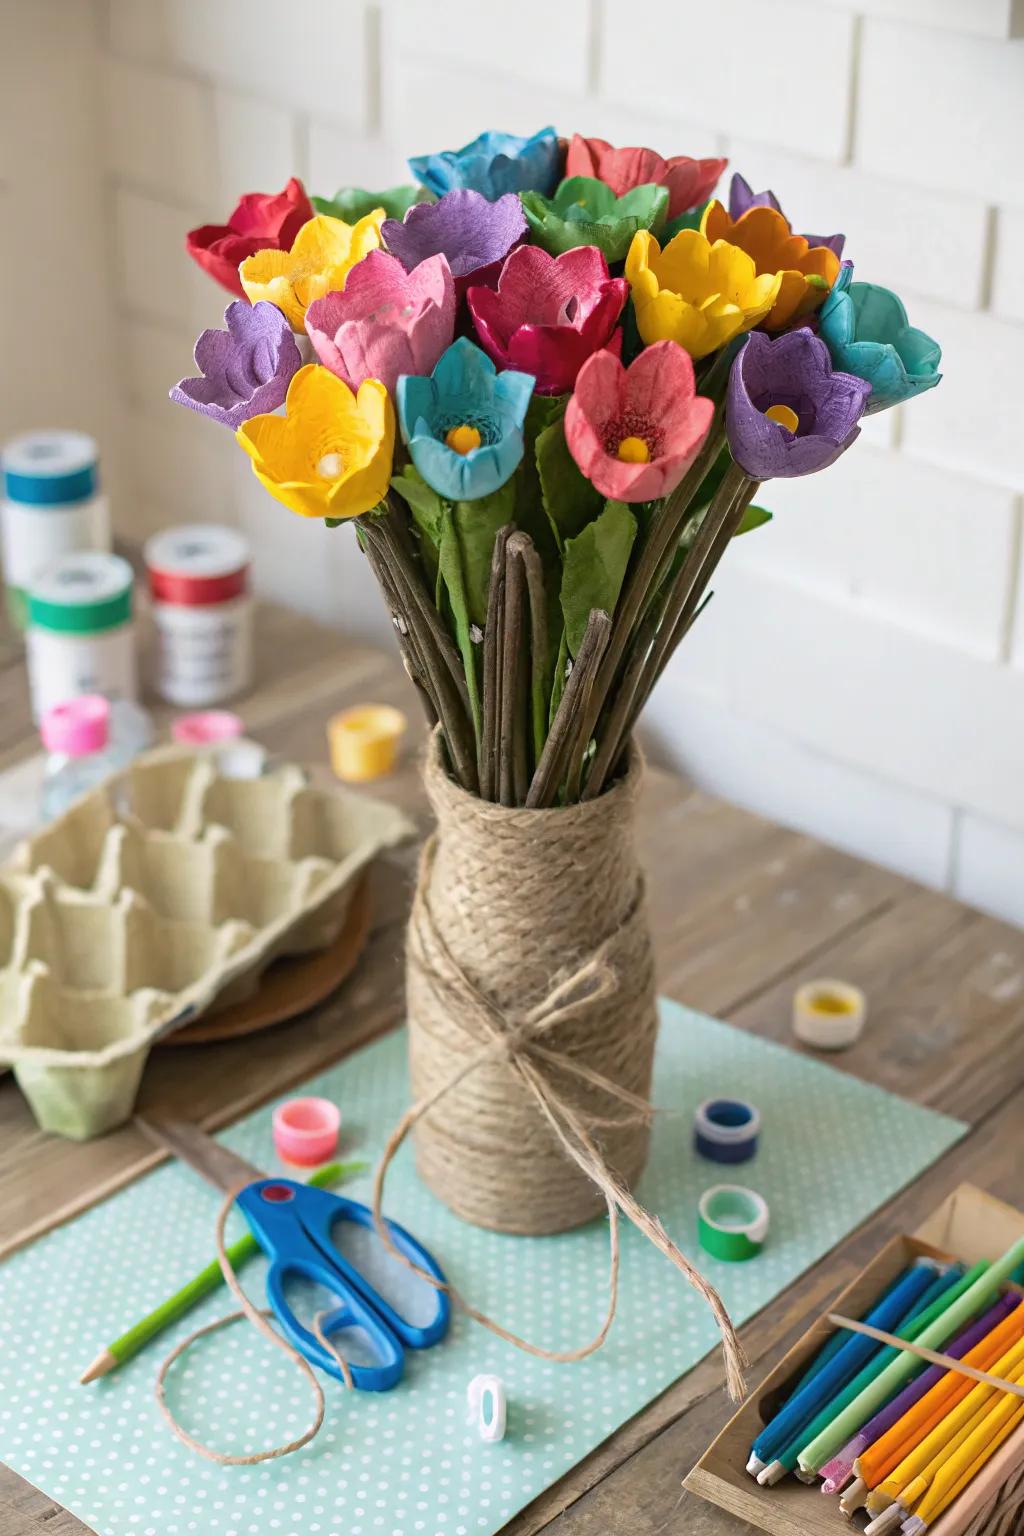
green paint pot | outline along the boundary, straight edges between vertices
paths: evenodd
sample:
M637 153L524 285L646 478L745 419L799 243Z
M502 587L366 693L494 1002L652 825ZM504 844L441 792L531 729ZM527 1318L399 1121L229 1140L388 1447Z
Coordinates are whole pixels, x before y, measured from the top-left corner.
M723 1184L714 1186L705 1191L698 1204L698 1236L703 1249L717 1259L732 1262L750 1259L761 1252L769 1224L769 1208L762 1196L744 1186Z

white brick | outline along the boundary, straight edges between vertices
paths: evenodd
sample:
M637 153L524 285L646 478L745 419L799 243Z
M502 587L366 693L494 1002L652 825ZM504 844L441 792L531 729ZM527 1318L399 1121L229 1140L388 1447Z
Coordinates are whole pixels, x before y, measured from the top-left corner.
M738 719L728 711L677 684L679 673L672 671L655 694L644 717L659 745L659 753L701 785L766 817L805 832L835 846L933 886L942 886L947 875L953 812L938 801L891 784L810 750L766 726Z
M192 354L192 343L184 329L169 328L145 321L129 319L122 322L121 329L127 365L125 372L128 398L140 410L166 419L168 411L177 418L179 411L183 415L187 408L173 404L167 399L170 388L183 377L194 375L197 371Z
M342 186L355 186L376 190L413 182L402 147L380 140L368 140L354 136L332 124L315 120L310 123L308 136L309 174L308 191L329 198ZM410 148L406 153L416 153Z
M787 156L755 142L736 140L729 143L730 167L722 181L725 188L732 171L739 170L756 190L772 188L796 231L827 235L840 230L848 235L844 254L854 260L856 276L902 292L918 293L970 308L982 302L987 236L987 208L981 200L923 190L906 181L897 181L848 168L838 168L819 159Z
M1001 658L1005 645L1010 578L1016 553L1016 504L1013 492L936 468L899 453L881 451L859 441L823 474L765 484L758 498L776 514L774 524L737 541L728 557L749 569L785 577L896 626L908 627L993 660Z
M868 20L864 23L859 73L856 121L856 161L867 169L887 176L895 166L905 167L921 185L1009 202L1024 202L1020 147L1024 137L1024 44L1007 44L899 24Z
M1024 828L1024 671L991 663L833 603L827 597L746 569L734 562L719 571L716 599L680 648L673 663L680 687L694 688L727 704L736 714L774 729L834 758L930 796Z
M1017 575L1014 592L1015 609L1010 659L1014 665L1024 670L1024 502L1018 512L1019 519L1017 569Z
M588 84L587 73L590 42L590 8L588 0L520 0L487 23L479 4L472 0L403 0L390 8L385 18L385 48L398 47L411 58L437 57L449 68L503 72L535 85L543 84L561 91L584 91ZM488 121L486 126L501 127L501 123Z
M284 105L357 124L364 123L370 102L368 5L359 0L303 0L301 5L283 6L276 0L164 0L169 6L169 33L175 59L202 73Z
M1021 0L831 0L831 3L848 3L851 8L863 14L890 20L899 20L986 37L1008 39L1024 36L1024 5Z
M903 408L902 443L910 452L939 464L1018 487L1024 487L1024 435L1022 431L1021 380L1024 334L1019 327L979 314L969 314L941 306L914 301L909 310L910 322L932 335L942 347L942 379L936 388L909 402Z
M779 0L769 7L758 0L717 0L717 4L679 6L676 0L647 0L641 15L629 4L604 5L601 82L603 94L626 102L643 101L650 109L674 115L681 107L688 119L802 152L810 144L824 157L841 161L847 153L855 20L845 12L798 0Z
M214 97L220 204L223 212L217 216L225 219L240 196L249 191L278 191L298 170L297 124L293 113L257 98L217 88Z
M960 899L1006 921L1024 926L1024 833L965 812L957 821L953 890Z
M125 431L130 447L130 465L133 484L133 503L120 507L115 526L122 536L138 541L168 524L195 521L235 522L230 493L233 461L242 452L230 433L212 422L166 402L165 413L130 410L125 417Z
M212 109L207 86L127 62L108 60L104 74L104 108L108 167L121 180L211 211L217 199Z
M198 214L190 215L155 200L125 190L115 194L114 215L115 254L117 277L115 292L118 308L139 317L148 317L181 327L186 335L221 322L224 308L230 297L186 255L185 236L189 227L202 221Z
M108 47L116 55L137 60L157 61L167 57L170 50L166 9L163 0L106 0L106 39Z
M636 110L636 106L601 99L585 106L579 128L585 135L602 137L617 146L638 145L651 147L666 157L676 154L686 154L694 158L721 156L726 153L723 134L716 132L704 125L675 114L669 115ZM727 179L723 177L722 187L727 187ZM577 125L569 124L570 130Z
M1004 208L996 210L995 249L991 303L992 309L1005 318L1019 321L1024 320L1024 208Z
M390 64L390 84L383 94L385 137L407 156L456 147L475 138L486 125L526 135L552 123L561 133L572 132L577 123L584 121L586 109L581 98L552 91L550 87L519 82L480 70L465 73L401 57Z

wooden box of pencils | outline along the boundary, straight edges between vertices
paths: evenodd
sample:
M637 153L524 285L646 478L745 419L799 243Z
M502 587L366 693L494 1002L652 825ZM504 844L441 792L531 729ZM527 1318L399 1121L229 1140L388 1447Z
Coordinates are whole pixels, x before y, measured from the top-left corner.
M817 1476L810 1486L790 1474L772 1486L762 1486L747 1469L753 1444L787 1401L837 1330L824 1315L817 1320L740 1408L683 1482L686 1488L774 1536L832 1536L861 1531L870 1517L863 1508L852 1522L843 1514L838 1497L824 1497ZM985 1261L993 1264L1024 1237L1024 1214L967 1183L957 1188L913 1235L893 1237L836 1299L829 1312L860 1319L917 1259L954 1260L969 1268ZM957 1525L970 1536L979 1531L1004 1531L1004 1521L996 1506L1006 1497L1005 1486L979 1519ZM1013 1520L1024 1520L1021 1486L1007 1499L1017 1512L1009 1514L1006 1532L1018 1530ZM1008 1283L1001 1290L1020 1293L1020 1286ZM943 1520L955 1524L944 1515L932 1529L937 1533ZM1011 1446L1024 1427L1009 1437ZM1010 1479L1016 1485L1021 1468Z

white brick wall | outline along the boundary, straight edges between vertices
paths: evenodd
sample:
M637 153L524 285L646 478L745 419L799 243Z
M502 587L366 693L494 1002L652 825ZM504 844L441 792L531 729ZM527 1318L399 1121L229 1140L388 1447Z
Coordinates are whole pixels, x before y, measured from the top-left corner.
M53 17L74 14L66 55L91 57L96 127L87 129L81 69L71 90L77 131L105 144L99 171L61 137L59 184L75 183L89 235L92 333L76 377L88 385L112 336L122 446L134 460L134 490L119 502L120 526L140 532L178 515L237 519L254 541L260 587L357 631L384 636L387 627L348 534L295 520L261 493L226 432L168 406L165 389L187 366L196 329L218 321L225 298L189 264L181 246L189 223L223 217L242 190L278 188L292 170L324 195L349 182L378 187L403 179L404 155L460 142L487 125L528 132L546 122L677 153L726 153L756 187L773 186L799 229L845 230L860 274L900 291L913 320L943 343L945 382L909 407L871 419L851 453L824 476L764 488L777 522L732 550L711 609L678 655L649 716L660 751L731 797L1024 923L1024 552L1022 548L1024 312L1024 0L670 0L649 0L641 10L603 0L521 0L512 8L446 0L310 0L287 11L275 0L93 0L38 0L18 13L53 13L32 47L61 34ZM0 162L0 207L17 199ZM54 90L69 90L59 63L51 63Z

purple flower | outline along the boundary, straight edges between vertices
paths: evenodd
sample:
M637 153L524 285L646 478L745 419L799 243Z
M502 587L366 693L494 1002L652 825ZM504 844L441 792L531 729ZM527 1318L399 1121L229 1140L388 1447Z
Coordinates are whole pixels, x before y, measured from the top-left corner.
M193 355L201 376L185 378L170 390L170 398L219 422L234 431L252 416L271 413L283 404L291 378L301 366L301 357L289 323L275 305L261 300L252 306L247 300L235 300L225 310L226 331L210 328L200 333Z
M385 220L380 231L386 247L410 271L431 255L444 254L454 277L457 297L461 298L469 285L494 286L507 254L527 237L528 229L519 196L509 193L492 202L478 192L464 187L450 191L433 204L423 203L412 206L402 220Z
M833 463L860 433L858 424L870 393L870 384L850 374L833 371L827 345L805 327L772 338L765 332L751 332L732 366L727 392L726 428L733 459L755 480L794 477L818 471Z
M731 178L729 197L729 217L734 223L751 207L769 207L781 213L781 207L774 193L769 189L756 194L741 174L735 172ZM803 237L811 247L824 246L831 250L837 257L841 257L845 242L845 234L835 234L828 236L805 234Z

